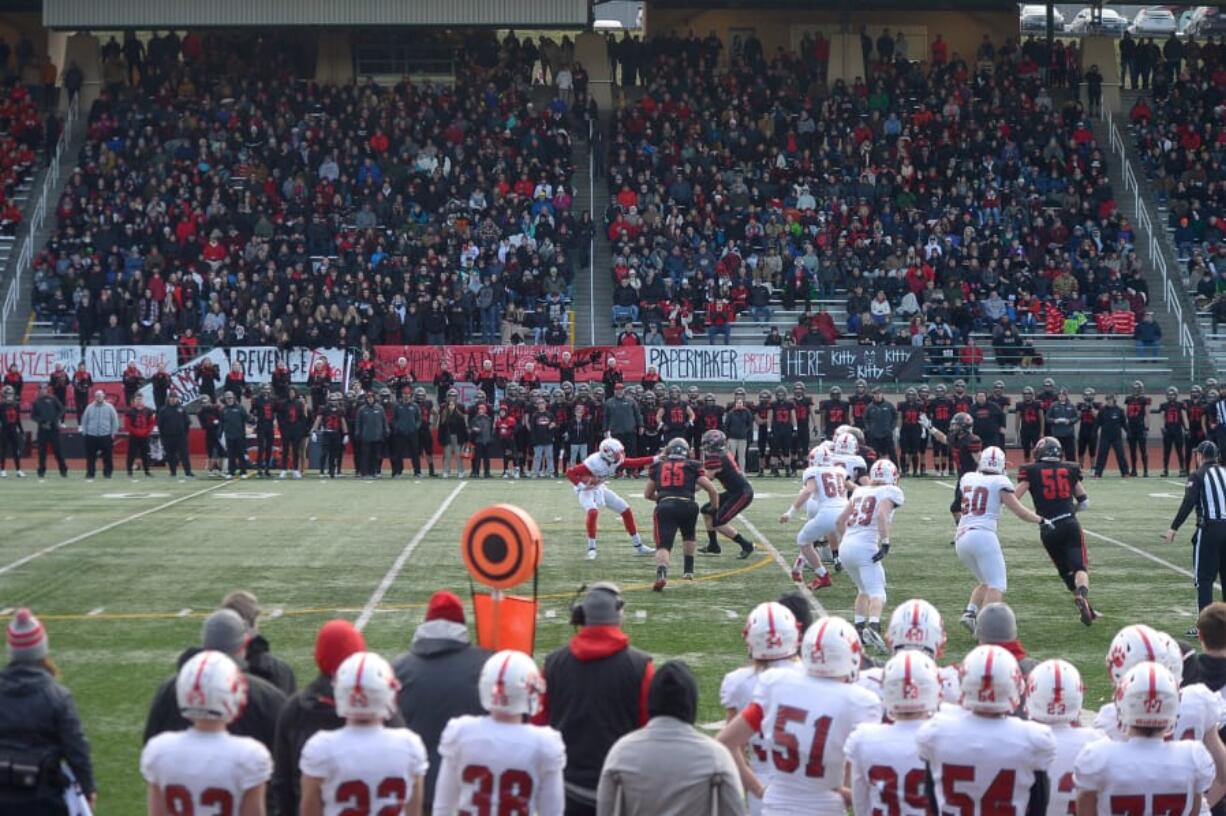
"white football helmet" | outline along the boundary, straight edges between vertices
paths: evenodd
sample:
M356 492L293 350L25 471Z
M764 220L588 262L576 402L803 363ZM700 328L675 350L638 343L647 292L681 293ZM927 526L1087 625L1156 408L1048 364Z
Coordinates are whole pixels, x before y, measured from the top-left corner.
M179 672L176 683L176 696L180 714L187 719L218 720L229 724L240 716L247 700L248 686L247 678L232 659L220 651L206 650L198 653L185 663Z
M834 443L834 453L839 456L853 456L858 455L859 443L855 436L848 431L837 436Z
M911 599L896 607L891 616L886 636L891 647L894 651L920 649L924 651L932 658L941 658L946 641L946 634L940 614L933 605L922 599Z
M482 706L489 712L532 716L538 711L541 698L545 691L545 682L532 658L520 651L505 650L496 653L485 662L479 678L479 695Z
M854 682L859 673L862 649L859 636L853 625L841 617L832 616L816 620L804 634L801 650L801 655L807 671L812 676L844 680Z
M1006 472L1007 464L1004 452L999 447L993 446L989 446L982 451L978 464L978 471L981 473L996 474L1002 474Z
M891 461L887 459L880 459L873 464L870 469L869 474L870 479L873 484L884 485L890 485L897 484L899 476L899 472L897 466Z
M988 714L1012 713L1021 704L1024 688L1023 677L1017 661L1011 653L999 646L990 644L976 647L966 657L960 665L961 683L961 704L963 708L975 713Z
M793 657L797 654L800 635L797 622L793 613L786 607L776 602L766 602L755 607L748 616L743 632L750 658L756 660L777 660Z
M1033 668L1027 677L1026 710L1030 719L1043 724L1074 723L1078 721L1083 702L1084 686L1079 672L1072 664L1060 659L1050 659Z
M336 712L342 718L362 716L390 717L393 713L400 685L391 667L384 658L373 652L357 652L348 657L338 668L334 678L334 693Z
M1155 647L1157 654L1155 661L1171 672L1177 684L1182 684L1183 652L1175 638L1165 632L1157 631L1158 639Z
M615 438L610 437L601 441L599 448L600 457L610 464L616 465L623 461L625 456L625 452L623 444Z
M1106 657L1106 665L1114 686L1118 687L1131 668L1139 663L1147 661L1155 661L1159 660L1160 644L1159 633L1147 625L1141 624L1134 624L1122 628L1113 639Z
M824 441L812 449L809 454L808 460L811 467L828 467L834 465L834 443L828 441Z
M882 686L882 698L886 713L893 719L899 714L932 713L939 707L941 694L939 670L935 662L927 656L914 650L907 650L896 655L888 661L884 668Z
M1179 709L1179 691L1178 682L1166 668L1156 662L1141 662L1126 673L1121 686L1121 693L1117 694L1117 709L1119 720L1124 727L1159 728L1168 733L1175 727Z

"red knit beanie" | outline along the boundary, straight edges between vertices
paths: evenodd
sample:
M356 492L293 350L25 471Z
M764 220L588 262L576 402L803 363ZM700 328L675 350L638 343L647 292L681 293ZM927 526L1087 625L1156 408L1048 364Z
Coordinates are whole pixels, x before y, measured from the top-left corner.
M441 590L433 594L428 604L425 617L425 621L440 620L446 620L461 624L465 624L465 617L463 605L459 597L450 591Z
M362 634L350 621L338 619L329 621L322 626L317 637L315 649L315 662L321 673L329 677L333 676L345 659L355 653L365 651L365 642Z

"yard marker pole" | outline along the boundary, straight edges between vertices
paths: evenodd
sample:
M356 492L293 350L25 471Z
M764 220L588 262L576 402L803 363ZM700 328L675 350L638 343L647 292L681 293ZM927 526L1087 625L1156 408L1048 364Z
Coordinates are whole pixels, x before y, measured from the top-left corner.
M406 545L389 569L363 608L355 623L357 629L362 630L369 622L376 608L394 583L408 559L419 545L438 522L451 504L468 483L466 480L460 482L446 498L426 523Z

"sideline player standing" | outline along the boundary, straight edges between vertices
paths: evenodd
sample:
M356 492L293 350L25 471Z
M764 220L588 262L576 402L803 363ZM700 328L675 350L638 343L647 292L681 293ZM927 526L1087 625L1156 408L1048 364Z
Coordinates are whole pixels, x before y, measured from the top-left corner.
M937 711L941 700L941 681L936 663L920 651L906 650L895 655L884 667L882 683L882 700L889 723L865 723L851 733L844 748L847 759L847 786L851 788L854 814L901 813L900 804L907 804L906 813L927 813L926 770L915 740L919 730Z
M1043 422L1045 418L1042 406L1036 398L1034 389L1030 386L1025 386L1022 391L1022 398L1011 411L1017 415L1018 440L1026 461L1031 461L1031 452L1038 440L1042 435Z
M900 463L902 475L922 476L927 474L922 448L925 434L920 420L924 414L924 408L919 399L919 392L914 388L906 388L904 401L899 403L897 409L900 419L899 436L901 456Z
M805 814L809 816L846 816L846 805L842 794L845 771L845 746L850 734L864 724L881 722L882 706L873 693L855 684L863 655L855 629L843 618L829 617L816 620L803 635L800 653L805 672L774 668L760 675L751 703L719 733L718 740L731 750L747 792L763 799L763 814ZM746 763L744 748L759 734L774 768L767 786Z
M471 804L473 813L514 813L562 816L565 799L562 772L566 763L565 747L559 732L548 726L531 725L524 720L536 714L546 686L533 659L522 652L503 650L486 660L478 681L479 697L489 716L462 716L450 719L441 736L439 750L441 761L432 812L443 814L455 814L463 804Z
M745 538L730 523L751 505L754 495L752 487L742 471L727 451L727 438L723 431L715 429L704 432L701 442L704 470L709 477L717 480L724 489L719 499L717 508L710 504L704 504L701 509L704 525L708 538L708 545L699 551L708 554L719 554L721 550L717 538L717 533L725 536L740 546L739 559L746 559L754 552L754 544Z
M273 769L272 759L266 747L254 738L228 734L225 727L240 715L247 698L247 679L231 658L217 651L201 651L186 662L180 670L176 682L176 695L179 713L192 724L186 731L167 731L154 737L142 748L140 770L148 785L147 802L149 816L171 816L194 813L198 809L237 816L262 816L265 811L265 788Z
M1035 462L1019 468L1016 496L1018 501L1030 492L1036 512L1051 523L1040 528L1041 541L1064 583L1073 594L1081 621L1088 627L1097 616L1089 601L1088 559L1083 532L1075 514L1088 508L1089 502L1082 480L1081 467L1077 464L1062 460L1063 448L1053 437L1045 437L1035 446Z
M743 633L751 664L734 670L724 676L720 689L720 701L727 714L727 722L731 722L751 703L760 678L769 670L776 669L803 673L803 667L798 657L800 634L796 618L788 608L777 602L767 602L758 605L748 616ZM749 739L748 766L764 784L768 784L772 770L763 735L757 732ZM751 794L748 798L749 809L752 816L760 816L762 809L762 799Z
M1087 468L1093 468L1095 463L1097 450L1097 413L1101 406L1095 399L1095 389L1088 387L1083 390L1083 400L1076 405L1079 415L1079 421L1077 437L1077 453L1075 460L1080 465L1084 455Z
M858 487L836 521L836 534L840 540L839 552L843 566L859 590L853 607L855 629L865 643L884 653L887 647L881 633L880 619L886 598L885 573L881 562L888 554L890 547L890 532L894 511L905 503L902 490L897 486L898 469L889 459L882 459L873 464L869 474L871 484Z
M587 560L594 560L597 556L597 537L599 510L603 507L619 514L637 555L650 555L653 551L642 543L634 514L628 503L606 485L607 481L615 476L619 468L637 468L649 465L656 459L651 456L626 459L624 446L617 439L610 437L602 441L597 452L588 456L583 462L567 469L565 475L574 486L580 505L585 510L585 524L587 535Z
M384 724L396 707L399 684L390 665L379 655L369 652L357 652L346 659L337 670L334 682L336 714L346 721L340 729L316 732L304 745L300 759L301 779L300 816L344 816L351 813L391 813L418 816L422 813L423 783L428 764L426 749L418 735L405 728L388 728Z
M1122 681L1120 698L1120 720L1127 733L1122 740L1099 740L1085 747L1076 757L1074 779L1077 790L1077 810L1078 814L1155 813L1188 816L1202 812L1202 795L1215 780L1214 761L1201 743L1183 740L1168 741L1168 736L1176 727L1181 702L1176 678L1161 665L1144 661L1133 668Z
M1052 659L1039 664L1032 669L1027 678L1026 710L1029 720L1049 726L1056 744L1055 755L1046 772L1051 786L1047 813L1066 814L1072 810L1076 796L1074 784L1074 768L1079 753L1087 744L1106 736L1096 728L1079 727L1084 693L1084 686L1079 672L1072 664L1060 659Z
M1133 394L1125 398L1125 410L1127 421L1127 435L1130 465L1130 476L1137 477L1137 468L1138 448L1144 477L1148 478L1148 463L1147 414L1151 401L1149 397L1144 395L1144 383L1137 379L1133 384Z
M679 531L683 545L683 579L692 580L694 576L694 560L696 548L696 528L699 509L694 497L697 488L702 487L707 493L713 514L718 515L720 499L714 484L705 476L700 463L689 458L690 448L685 439L678 437L667 442L662 458L651 464L643 496L648 500L657 502L652 518L655 533L656 577L652 590L659 592L665 589L672 548Z
M824 442L812 450L809 456L809 465L802 476L802 488L797 497L779 519L781 524L789 523L794 512L804 506L807 520L797 535L797 542L800 552L792 567L791 577L794 582L802 582L805 563L813 569L817 576L808 588L815 590L831 586L832 581L815 546L820 543L828 551L836 531L836 521L848 502L848 479L844 468L835 462L831 443Z
M1021 669L1012 654L999 645L981 645L970 652L962 663L961 703L965 716L942 716L931 719L919 730L917 741L921 758L927 763L935 799L929 805L941 813L963 812L963 802L971 813L996 814L1010 813L1045 814L1049 789L1046 771L1055 756L1056 744L1049 727L1011 716L1021 703L1024 689Z
M1180 476L1186 476L1184 403L1179 400L1177 387L1171 386L1166 389L1167 400L1151 411L1163 417L1162 435L1163 455L1163 464L1162 477L1169 476L1169 461L1172 448L1175 450Z
M1007 571L997 532L997 526L1002 504L1022 520L1049 527L1045 519L1021 505L1014 494L1014 487L1006 474L1006 461L1004 453L1000 448L993 446L984 449L979 459L977 472L965 474L958 480L963 503L955 539L956 555L978 582L959 621L973 634L978 610L987 604L1001 602L1007 587Z

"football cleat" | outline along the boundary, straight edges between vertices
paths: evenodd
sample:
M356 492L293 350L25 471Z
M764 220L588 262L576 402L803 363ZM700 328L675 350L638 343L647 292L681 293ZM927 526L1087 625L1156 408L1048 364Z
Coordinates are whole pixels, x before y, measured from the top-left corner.
M813 591L818 590L832 586L832 577L828 571L825 575L816 576L808 585L808 588Z
M702 555L715 556L722 554L722 549L717 545L712 546L708 545L698 549L697 552Z
M653 591L660 592L664 589L667 583L667 569L662 566L657 568L656 578L652 587Z
M690 572L686 572L682 576L683 580L690 581L694 581L695 577L694 573Z
M754 548L750 547L749 549L741 549L737 556L738 560L744 560L749 558L754 552Z
M968 610L963 612L960 618L960 623L973 635L976 629L976 620L977 616L975 612Z
M861 639L866 648L870 648L882 654L887 654L889 651L887 645L879 632L871 626L865 626L861 633Z
M641 544L634 548L635 555L642 556L653 555L656 550Z
M591 561L596 560L597 556L597 549L593 547L588 549L586 553L586 560Z
M1077 594L1074 598L1081 622L1086 626L1091 626L1093 621L1096 616L1089 603L1088 598Z
M794 563L791 570L791 580L795 583L799 583L803 581L803 567L804 563L803 559L799 558Z

